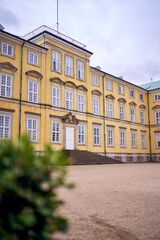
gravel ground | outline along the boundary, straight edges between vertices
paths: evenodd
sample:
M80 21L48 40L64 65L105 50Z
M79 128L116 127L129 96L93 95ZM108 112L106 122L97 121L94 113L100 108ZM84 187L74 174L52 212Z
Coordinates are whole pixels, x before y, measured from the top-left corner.
M69 231L65 234L61 234L55 235L55 238L61 240L160 240L160 163L145 163L143 164L94 165L88 166L70 166L69 169L68 180L74 182L76 185L75 189L71 190L60 190L60 197L66 201L60 212L69 219L70 224Z

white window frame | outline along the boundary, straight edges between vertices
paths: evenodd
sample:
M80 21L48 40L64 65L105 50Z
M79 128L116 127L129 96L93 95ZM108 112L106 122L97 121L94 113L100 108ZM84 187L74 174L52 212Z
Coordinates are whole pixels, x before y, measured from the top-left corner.
M160 125L160 111L155 111L155 123L156 125Z
M69 76L73 77L73 58L68 56L65 56L65 74Z
M78 111L83 112L85 112L85 94L83 93L78 93L77 96L77 107Z
M139 99L140 101L144 101L144 94L143 93L139 93Z
M113 89L113 83L110 81L106 80L106 89L112 91Z
M94 125L93 128L93 145L98 146L102 145L101 144L101 127L97 125Z
M73 90L70 90L66 89L65 92L65 108L68 109L73 110L74 108L73 104L74 94ZM67 100L67 94L69 98Z
M159 148L160 148L160 133L157 133L156 136L156 147Z
M120 146L121 148L126 147L126 130L124 129L120 129Z
M93 97L93 114L98 115L100 114L100 98L98 97Z
M145 148L146 148L146 132L141 132L141 145L142 149Z
M5 97L12 98L13 86L13 76L9 74L5 73L1 73L0 76L0 96ZM9 79L10 77L10 81L11 85L9 85L7 84ZM4 79L1 78L5 77L5 83L3 83ZM10 93L8 96L8 90L10 90L9 93ZM2 94L2 92L4 89L4 94Z
M111 101L107 101L107 117L113 118L113 102Z
M40 60L40 54L37 53L32 51L28 51L28 63L38 66L39 66Z
M35 80L33 80L29 78L28 79L28 102L37 103L39 103L39 97L40 89L39 91L40 87L40 82ZM32 82L32 86L33 88L31 92L30 88L30 85ZM34 86L37 86L37 92L35 91L34 90ZM36 99L35 101L35 97L36 95Z
M56 119L52 119L51 122L51 143L56 143L61 144L62 138L62 125L60 121ZM54 133L54 137L53 135ZM53 139L54 138L56 139Z
M38 143L39 139L39 117L33 116L27 116L26 119L26 124L27 134L28 134L31 141L37 143ZM31 126L29 129L29 121L31 121ZM34 124L36 123L36 129L34 125Z
M120 85L119 84L118 90L119 88L119 94L125 95L124 94L124 86Z
M61 105L61 88L57 86L54 86L53 84L52 89L52 106L56 107L60 107ZM54 94L55 92L55 96Z
M154 93L154 101L160 101L160 93L156 93L155 95Z
M0 117L3 117L4 118L3 123L3 125L1 121L0 122L0 140L3 139L11 139L12 135L12 124L13 114L5 112L0 111L2 112L0 112ZM9 121L7 125L6 123L7 123L6 121L8 117Z
M77 79L82 80L84 80L85 76L85 66L84 62L80 61L77 61Z
M135 108L130 108L131 120L131 122L136 122L136 115ZM133 115L133 113L134 113L134 114Z
M61 71L61 53L57 51L53 50L52 53L52 70L60 73Z
M140 110L140 118L141 124L145 124L145 111L144 110Z
M108 147L114 147L114 128L112 127L108 127L107 131L108 133Z
M1 49L2 54L6 55L7 56L13 57L14 53L14 48L12 44L4 42L1 43L1 47L2 51ZM6 52L4 52L4 44L6 47ZM9 48L13 49L10 51L12 52L10 55L9 50L10 52Z
M137 132L134 130L132 130L131 133L131 146L132 148L136 148L137 146Z
M79 145L85 145L86 143L86 126L83 124L79 124L78 127L78 142L77 140L78 144Z
M125 120L125 105L120 104L119 107L120 120Z
M130 91L130 98L135 98L135 93L133 89L128 90Z
M92 75L92 84L96 86L99 86L99 77L95 75Z

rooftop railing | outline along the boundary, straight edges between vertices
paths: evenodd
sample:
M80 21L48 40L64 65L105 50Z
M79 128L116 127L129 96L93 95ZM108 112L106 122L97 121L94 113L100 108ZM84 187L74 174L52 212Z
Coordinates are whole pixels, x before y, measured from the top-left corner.
M87 46L85 44L78 42L80 41L75 40L68 36L59 32L58 32L55 30L45 25L42 25L42 26L34 30L23 36L24 39L28 40L37 35L41 33L42 32L46 31L50 32L50 33L55 35L65 40L82 48L87 49Z

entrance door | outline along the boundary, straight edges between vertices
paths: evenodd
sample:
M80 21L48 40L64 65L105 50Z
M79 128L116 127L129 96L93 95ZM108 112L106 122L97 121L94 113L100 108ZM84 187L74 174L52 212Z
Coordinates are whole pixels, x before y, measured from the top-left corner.
M74 150L74 128L72 127L66 127L66 149L70 150Z

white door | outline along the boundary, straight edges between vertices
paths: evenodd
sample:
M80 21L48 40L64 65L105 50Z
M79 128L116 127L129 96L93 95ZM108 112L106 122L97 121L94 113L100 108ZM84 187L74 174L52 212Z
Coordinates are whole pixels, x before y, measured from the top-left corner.
M70 150L74 150L74 128L70 127L66 127L66 149Z

